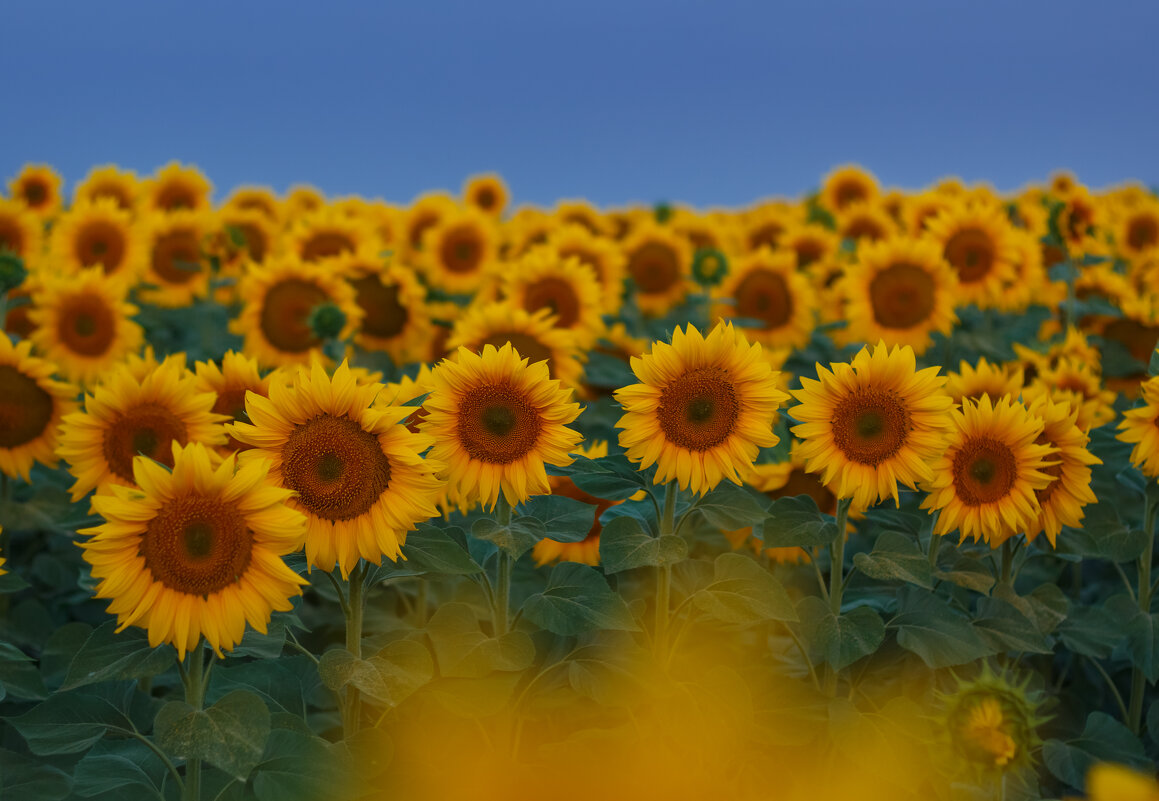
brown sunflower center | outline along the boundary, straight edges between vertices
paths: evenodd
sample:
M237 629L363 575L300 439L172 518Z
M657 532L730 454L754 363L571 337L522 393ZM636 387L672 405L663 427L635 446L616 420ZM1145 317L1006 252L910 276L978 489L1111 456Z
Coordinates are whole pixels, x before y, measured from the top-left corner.
M267 340L273 347L285 352L300 353L318 345L319 341L306 321L312 309L331 299L317 284L299 279L288 279L279 282L268 289L260 316L260 327Z
M439 217L436 213L427 212L416 217L411 223L408 235L408 242L411 247L416 250L421 250L424 236L427 230L428 230L439 222Z
M187 594L206 596L216 592L239 580L248 568L252 553L253 539L243 516L235 506L219 499L192 494L177 498L164 505L148 524L141 541L140 552L148 569L156 579L170 589Z
M747 238L749 251L755 251L762 247L766 247L775 250L786 228L785 224L776 220L770 220L750 231Z
M49 190L45 183L39 180L30 180L25 182L22 188L23 192L23 198L30 207L37 208L46 203L49 197Z
M736 300L736 312L740 317L758 319L764 322L764 330L780 328L790 321L794 305L793 298L787 282L783 276L773 271L758 268L752 271L739 282L734 292Z
M825 248L822 242L809 239L804 239L796 243L794 247L797 257L797 265L799 269L803 269L814 263L818 262L825 254Z
M858 240L863 239L874 241L884 238L887 232L878 220L868 215L860 215L852 218L843 229L842 233L844 237Z
M121 266L125 253L126 242L123 231L117 225L105 220L94 220L85 225L78 233L75 242L75 255L82 266L101 266L106 274L114 273Z
M341 231L318 231L309 236L301 247L301 259L310 262L341 255L355 250L355 245L350 236Z
M1129 223L1126 236L1127 243L1132 249L1137 251L1152 247L1159 242L1159 219L1151 215L1134 217Z
M836 406L831 421L835 444L848 460L876 467L890 458L904 446L910 430L910 415L907 407L895 392L886 390L867 388L853 391Z
M14 219L8 218L0 218L0 252L5 250L22 256L24 249L24 232Z
M496 205L497 201L497 197L494 191L489 187L485 187L478 190L476 194L476 204L481 208L488 211L493 209Z
M201 251L196 232L188 229L176 229L159 236L154 243L152 258L153 271L166 283L179 285L187 283L195 278L201 270Z
M526 393L509 383L481 385L468 390L460 401L457 428L459 442L472 459L488 463L507 464L519 459L535 448L543 424L538 409L530 403Z
M974 436L967 439L960 447L953 460L952 472L956 495L965 505L976 506L1001 500L1007 496L1014 485L1017 475L1017 464L1014 454L1008 445L991 437Z
M868 193L863 185L857 181L843 181L838 184L835 193L835 204L838 209L842 209L850 205L868 199Z
M983 280L991 271L994 265L996 255L994 243L985 231L974 228L966 228L954 234L944 245L944 257L957 270L960 281L964 283L973 283Z
M234 225L244 241L244 247L252 261L259 263L263 261L268 249L268 243L266 235L261 227L247 222L243 222Z
M874 320L882 327L894 329L908 329L929 319L935 308L936 282L928 271L916 265L901 262L892 264L877 274L870 283L869 292Z
M376 436L364 430L359 423L348 418L325 414L295 427L282 449L283 479L287 487L298 492L301 505L318 517L333 521L351 520L366 514L389 486L391 478L391 465Z
M157 195L157 206L163 210L170 211L195 208L197 201L197 193L190 187L178 182L174 182L165 185Z
M133 458L140 454L169 467L173 467L172 444L174 440L181 445L187 444L187 430L184 422L168 408L155 403L145 403L125 410L108 426L104 435L103 454L111 472L127 481L133 482Z
M575 258L591 269L600 283L604 284L604 278L600 258L590 250L580 245L561 246L558 251L561 259Z
M677 255L671 248L661 242L647 242L630 254L628 265L628 270L640 291L647 294L663 293L671 288L680 280L680 267Z
M518 332L507 332L499 331L479 341L474 350L481 353L486 345L491 345L498 349L509 342L521 358L527 358L529 365L544 361L548 361L549 373L553 366L551 349L533 336L529 334Z
M91 189L89 194L91 198L95 200L102 199L110 199L114 201L119 208L126 210L132 209L132 199L121 185L109 182L110 183L100 183L96 185Z
M483 258L483 247L476 232L468 226L451 230L443 240L440 255L442 264L448 271L458 274L474 273L481 265Z
M526 287L524 295L524 308L531 313L545 307L557 316L556 326L563 328L571 328L579 321L581 307L580 302L571 283L561 278L546 277L533 282Z
M114 312L99 295L83 294L63 299L58 313L57 334L62 344L71 351L80 355L93 357L103 355L114 341L116 330L116 320Z
M1137 321L1127 318L1120 318L1109 323L1103 331L1102 336L1106 339L1112 339L1121 343L1126 347L1133 357L1142 362L1147 362L1159 343L1159 326L1145 325Z
M38 385L36 381L11 365L0 365L0 448L16 448L35 439L44 433L53 415L54 403L52 396Z
M657 414L659 425L668 440L679 447L699 451L709 450L725 441L735 428L740 408L734 383L726 370L718 367L704 367L687 371L668 383L661 393Z
M377 338L390 339L399 335L405 328L409 319L409 311L400 301L398 284L386 284L376 275L371 274L349 282L356 292L356 302L364 312L362 327L363 332Z

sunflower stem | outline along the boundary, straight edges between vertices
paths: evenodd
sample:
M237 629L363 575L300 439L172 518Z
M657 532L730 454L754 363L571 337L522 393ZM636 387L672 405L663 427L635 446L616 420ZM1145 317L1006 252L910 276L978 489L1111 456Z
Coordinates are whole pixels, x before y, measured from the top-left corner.
M511 555L507 551L500 549L498 553L496 584L493 611L493 626L495 637L505 636L510 630L509 610L511 577L514 561ZM512 514L511 506L504 495L500 493L497 504L497 521L504 529L510 525Z
M1013 549L1012 538L1009 537L1002 543L1001 550L1000 583L1008 585L1013 585L1012 571L1013 557Z
M837 535L830 548L831 558L829 600L831 609L834 615L839 615L841 611L842 598L844 586L844 556L846 536L845 537L849 510L852 501L852 497L839 500L836 511L836 519Z
M349 575L348 582L346 629L346 649L357 659L361 659L361 650L363 628L365 563L361 558ZM342 714L344 739L348 739L359 730L361 710L360 690L352 685L346 685Z
M666 563L657 567L657 582L655 604L654 645L656 655L663 655L667 653L670 616L671 565ZM674 482L670 482L665 486L664 509L660 521L660 537L672 535L674 530L675 509L678 492Z
M1150 616L1152 592L1152 566L1154 555L1154 527L1157 509L1149 494L1145 499L1144 522L1145 550L1138 563L1138 607L1144 615ZM1140 668L1134 667L1132 673L1132 681L1127 724L1131 731L1138 736L1142 730L1142 721L1143 705L1147 682L1146 676Z
M202 711L204 702L206 678L205 666L204 639L200 639L195 648L188 653L189 666L185 673L185 702L196 711ZM200 801L201 791L201 761L198 757L187 761L183 791L183 801Z

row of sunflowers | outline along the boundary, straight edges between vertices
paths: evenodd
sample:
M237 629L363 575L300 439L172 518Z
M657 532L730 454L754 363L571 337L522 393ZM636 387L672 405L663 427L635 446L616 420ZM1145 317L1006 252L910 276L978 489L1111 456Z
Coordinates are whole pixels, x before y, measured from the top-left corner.
M583 201L514 209L498 175L471 178L459 194L429 193L408 204L241 187L215 206L209 181L197 169L172 163L146 179L113 166L93 170L64 203L61 178L47 166L26 166L0 201L0 272L6 337L0 338L0 543L9 573L0 578L0 789L27 799L430 798L556 796L795 798L1110 798L1159 796L1146 772L1159 752L1159 618L1154 613L1154 527L1159 498L1159 198L1138 183L1092 192L1067 173L1010 195L949 179L921 192L886 191L860 167L834 169L814 195L725 211L666 203L603 210Z

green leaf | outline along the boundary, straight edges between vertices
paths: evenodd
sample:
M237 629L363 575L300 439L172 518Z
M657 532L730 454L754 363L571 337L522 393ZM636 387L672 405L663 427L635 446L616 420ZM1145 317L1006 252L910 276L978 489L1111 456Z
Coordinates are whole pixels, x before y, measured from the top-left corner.
M49 693L43 682L40 672L32 658L10 643L0 642L0 699L7 697L29 700L43 700Z
M1146 546L1146 538L1141 529L1129 526L1122 521L1115 504L1108 500L1085 508L1085 515L1082 527L1067 530L1058 540L1058 552L1065 554L1076 554L1082 556L1093 556L1117 562L1133 561L1139 558Z
M84 752L110 730L122 733L131 733L136 729L134 707L137 700L132 685L109 685L98 691L75 691L55 693L23 715L5 718L24 738L33 754L41 756Z
M344 649L332 649L323 654L318 667L319 674L327 687L336 691L349 683L370 697L387 705L396 705L434 677L434 663L429 651L419 643L412 640L396 640L368 659L360 659Z
M768 510L768 515L763 524L762 539L765 547L790 547L795 546L809 548L827 545L836 538L836 525L820 512L813 498L807 496L784 497L773 501Z
M252 783L254 798L258 801L311 801L353 797L350 788L353 771L341 757L342 745L333 746L320 738L285 729L271 731L260 765L255 768Z
M294 616L275 613L267 626L267 633L263 634L255 629L247 627L239 644L232 651L226 652L230 658L246 657L256 657L260 659L274 659L280 656L285 647L286 639L286 616L295 621Z
M991 654L992 650L981 638L968 619L949 607L946 600L932 593L919 591L907 592L903 590L902 596L901 613L891 621L890 627L897 629L897 641L901 647L918 655L929 668L936 669L964 664Z
M552 466L548 469L552 474L569 476L578 488L596 497L614 501L623 501L648 486L643 474L623 454L613 454L595 461L583 456L575 456L572 464L565 467Z
M1148 375L1153 377L1159 374L1159 350L1156 350L1150 357L1148 369Z
M1026 596L1018 595L1009 584L997 584L992 596L1013 606L1031 621L1041 631L1046 634L1052 633L1065 618L1069 609L1069 601L1056 584L1043 584Z
M529 596L521 609L528 620L553 633L566 636L597 629L632 631L638 628L626 604L620 595L611 589L603 575L590 566L564 561L552 570L546 587L542 592Z
M539 540L543 539L546 533L541 523L534 517L521 516L516 518L505 528L493 519L487 518L476 520L472 527L472 536L490 542L516 559L532 548Z
M1075 788L1081 788L1090 767L1097 762L1105 761L1150 768L1142 743L1121 723L1103 712L1096 711L1090 714L1079 738L1066 742L1055 739L1046 742L1043 749L1043 761L1054 776Z
M158 675L172 666L175 660L175 650L169 645L149 647L147 635L142 629L130 628L117 635L117 621L108 621L92 631L69 665L61 690L68 690L102 681L128 679Z
M144 743L134 740L102 740L77 763L73 776L75 794L82 797L91 797L115 791L120 798L139 797L163 798L161 790L166 770L160 759Z
M22 754L0 749L0 798L9 799L16 801L59 801L69 796L72 788L72 781L66 773L39 760L32 759Z
M699 609L729 623L749 623L767 620L796 621L798 616L783 586L768 570L751 558L737 553L724 553L717 557L714 563L713 581L694 595L694 602Z
M1141 670L1148 680L1153 683L1159 679L1159 616L1146 614L1139 609L1137 603L1126 594L1119 594L1109 599L1104 605L1106 610L1116 622L1115 628L1125 639L1127 652L1133 666Z
M483 568L472 558L467 550L443 528L427 523L421 523L414 532L410 532L403 547L403 554L410 566L427 573L450 575L470 575L482 572Z
M979 606L973 627L983 639L996 651L1010 651L1030 653L1050 653L1054 650L1048 636L1038 628L1036 620L1029 618L1011 604L997 598L985 598Z
M922 552L918 544L913 538L897 532L886 530L879 535L871 554L855 553L853 560L854 566L869 577L884 581L900 581L918 585L927 589L932 587L932 573L927 555Z
M1149 738L1154 745L1159 745L1159 700L1155 700L1150 705L1146 717L1146 726Z
M759 524L767 517L766 509L752 494L743 488L728 482L722 482L718 487L705 495L694 505L695 510L705 517L709 524L723 530L734 530Z
M587 537L595 522L596 506L569 497L557 495L538 495L531 498L521 508L521 516L529 516L541 522L548 538L559 542L579 542Z
M680 537L672 535L653 537L646 532L637 519L627 516L614 518L601 531L599 548L601 566L608 575L635 568L677 563L686 558L688 551L687 543Z
M868 607L857 607L836 617L825 601L816 596L805 596L797 603L797 612L800 618L800 627L804 640L829 664L836 670L841 670L864 656L874 653L884 640L885 628L884 623L876 611Z
M642 678L639 666L631 664L619 650L603 646L592 646L579 649L568 663L568 680L571 687L579 694L589 698L604 706L621 707L632 707L639 704L648 694L649 688Z
M1122 638L1119 628L1120 622L1105 607L1093 607L1075 606L1058 628L1057 634L1063 645L1076 653L1097 659L1110 658L1114 647Z
M158 713L155 723L155 733L159 746L167 752L187 760L199 758L239 780L244 780L260 761L271 730L269 709L259 696L246 690L236 690L228 694L206 710L198 711L183 702L168 702Z
M980 560L961 553L955 550L953 554L953 560L949 570L937 570L934 575L938 580L947 581L961 587L983 594L988 594L995 583L995 579L990 569Z
M499 638L490 637L481 631L473 609L464 603L450 603L440 606L427 624L426 631L432 642L441 676L470 678L484 676L494 671L516 671L525 669L534 661L535 649L529 636L522 631L513 631Z

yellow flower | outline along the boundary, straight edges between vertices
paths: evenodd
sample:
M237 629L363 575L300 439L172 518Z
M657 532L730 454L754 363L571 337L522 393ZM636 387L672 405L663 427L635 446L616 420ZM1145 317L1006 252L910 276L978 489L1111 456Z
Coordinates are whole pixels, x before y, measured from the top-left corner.
M636 227L629 240L624 243L623 249L627 260L626 269L634 284L636 304L642 313L660 317L684 300L692 285L691 278L692 249L687 241L675 233L652 223L643 223Z
M586 537L578 542L558 542L550 538L551 532L534 546L532 555L537 567L560 561L574 562L595 566L600 564L599 548L602 525L599 519L603 512L623 501L611 501L593 496L577 487L569 476L548 476L551 494L571 498L595 506L595 520ZM578 448L575 452L589 459L597 460L607 456L608 448L606 441L598 441Z
M840 240L838 236L823 226L816 224L794 224L787 228L778 242L784 248L795 253L797 269L803 270L816 263L823 262L835 257L840 247Z
M355 339L356 343L367 350L384 351L399 365L421 360L432 329L429 312L425 302L425 291L412 271L403 265L388 267L380 259L366 260L352 256L340 260L334 268L342 273L354 291L355 302L362 312L362 321Z
M479 289L498 254L498 239L492 218L483 212L472 209L444 210L437 221L425 230L422 237L422 248L418 261L431 284L451 294L467 294Z
M941 248L944 258L956 272L959 282L960 304L975 303L980 309L1000 305L1004 287L1015 275L1014 261L1018 256L1008 234L1011 226L1001 207L966 203L953 203L928 222L926 236Z
M399 251L395 256L409 263L418 263L418 257L425 247L424 240L427 231L439 224L446 215L455 213L458 208L456 201L449 194L442 192L433 192L424 195L416 200L403 214L402 234L398 241Z
M366 259L380 258L382 244L372 226L365 220L345 214L335 207L323 207L297 219L290 230L283 236L282 247L285 253L307 263L327 263L350 254Z
M85 202L92 203L105 199L112 201L118 208L131 214L135 211L140 191L140 182L135 172L122 169L114 165L107 165L90 171L86 178L78 184L74 192L74 206Z
M56 365L31 355L32 343L26 340L14 345L7 335L0 334L0 473L29 481L31 468L35 460L54 468L57 462L55 451L58 439L58 428L63 416L75 410L77 390L73 386L53 379Z
M509 199L509 193L505 184L499 175L492 173L470 177L463 187L463 197L464 203L496 218L500 217L505 209Z
M259 214L271 224L276 225L281 221L281 204L273 192L266 187L250 186L242 186L233 190L223 205L222 211L253 212Z
M789 398L777 386L776 375L763 357L760 344L751 344L730 324L718 325L705 337L692 325L673 331L672 344L656 342L649 353L631 359L632 369L640 382L614 392L625 413L615 425L622 430L618 439L628 458L644 469L658 465L654 483L678 482L680 487L703 495L725 479L741 485L741 473L752 466L761 447L771 447L779 441L772 428L778 406Z
M877 179L871 173L856 165L845 165L830 172L824 179L821 194L821 200L825 207L834 211L841 211L854 204L875 200L879 192Z
M290 189L284 200L282 214L283 221L290 223L305 215L318 211L325 205L325 197L321 191L311 185L297 184Z
M167 308L177 308L190 305L197 298L206 296L209 290L210 268L204 251L209 230L209 221L204 213L176 210L163 215L154 214L147 221L149 255L144 280L149 286L140 288L139 297L144 302Z
M1142 470L1148 477L1159 477L1159 377L1153 377L1144 382L1141 387L1143 404L1139 406L1125 411L1118 425L1120 432L1116 437L1120 440L1134 445L1130 457L1131 462Z
M1029 542L1044 530L1052 548L1063 526L1079 527L1084 516L1082 506L1098 501L1091 487L1091 465L1103 463L1087 449L1089 435L1077 425L1078 410L1065 401L1057 403L1043 395L1028 405L1029 412L1043 422L1043 430L1035 442L1056 449L1050 460L1056 461L1042 470L1053 479L1045 488L1034 491L1041 510L1036 522L1025 530Z
M620 246L607 238L594 236L581 226L569 225L555 230L551 233L548 244L560 261L575 258L592 272L601 288L603 301L603 312L607 314L618 314L622 305L626 270L626 259Z
M218 655L240 643L247 624L264 634L273 611L289 611L304 581L279 558L300 548L306 519L285 505L291 492L267 485L267 462L253 461L239 469L231 455L218 464L203 443L194 442L182 447L174 443L167 461L171 471L142 455L131 460L136 488L115 487L109 495L94 497L93 509L106 520L102 525L78 532L89 538L79 544L98 584L95 597L110 599L108 612L117 616L120 631L132 624L147 630L151 647L167 642L177 647L179 658L196 648L202 636Z
M43 224L38 216L19 201L0 198L0 252L6 251L20 257L28 267L34 266L41 256Z
M1104 389L1098 371L1098 363L1082 362L1076 357L1061 356L1053 366L1041 371L1037 379L1028 386L1023 398L1028 401L1039 394L1048 394L1057 400L1067 400L1079 411L1078 423L1085 431L1112 421L1116 417L1113 407L1116 397L1116 392Z
M1086 788L1089 801L1159 801L1159 783L1152 777L1121 765L1110 763L1099 763L1092 766L1087 774Z
M62 203L61 189L62 177L48 165L39 165L27 164L15 178L8 185L10 197L21 203L40 219L47 219L52 217L60 210Z
M982 698L970 709L969 714L961 729L961 736L975 746L978 750L991 756L995 766L1004 766L1012 760L1017 752L1017 744L1005 729L1005 722L1001 705L996 698Z
M948 371L947 375L946 390L956 404L961 404L965 399L978 400L984 395L988 395L993 403L1005 397L1018 398L1023 388L1023 373L1017 366L993 365L984 358L980 358L975 367L964 361L960 362L959 372Z
M493 303L475 307L465 312L455 324L447 344L452 353L459 348L466 348L478 354L488 345L498 348L509 343L532 364L546 361L550 378L558 380L566 387L576 387L583 373L578 350L568 332L554 326L552 317L546 308L533 314L507 303Z
M141 202L143 210L165 213L184 210L188 211L205 212L210 211L210 195L212 191L212 185L208 180L195 166L183 166L177 162L171 162L141 184Z
M136 283L148 258L148 243L140 226L135 226L130 212L121 208L114 199L105 197L90 201L81 201L64 213L53 227L50 250L53 269L68 274L74 274L86 267L101 267L105 274L122 277L129 286Z
M546 309L553 317L553 326L567 333L576 348L586 350L591 346L602 329L603 293L596 277L575 258L559 259L550 248L535 248L505 271L501 292L508 302L532 314Z
M898 233L898 225L882 207L869 203L858 203L845 207L837 216L837 231L843 239L854 240L860 243L882 240Z
M817 301L809 280L798 269L796 257L789 251L772 251L766 247L737 259L731 267L729 275L714 294L719 299L730 299L732 304L716 303L713 314L724 317L758 320L764 324L756 327L743 326L739 329L747 338L767 346L800 348L808 344L813 332Z
M257 360L231 350L226 352L220 360L220 365L214 361L199 361L194 365L197 378L197 389L203 392L214 392L216 399L210 411L226 416L237 422L246 422L246 397L249 391L266 398L269 391L270 375L261 376ZM245 450L248 446L227 435L226 447L231 450Z

